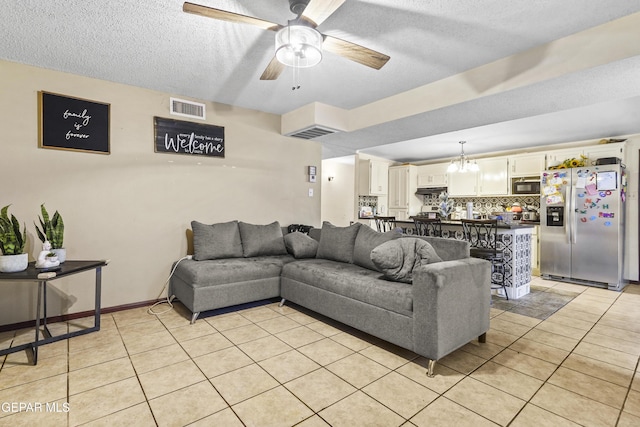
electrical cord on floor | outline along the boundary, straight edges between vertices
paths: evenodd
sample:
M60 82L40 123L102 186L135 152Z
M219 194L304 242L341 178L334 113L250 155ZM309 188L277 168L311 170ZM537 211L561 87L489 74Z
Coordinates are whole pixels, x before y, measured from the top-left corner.
M147 310L148 314L155 315L157 316L168 312L172 310L173 306L172 302L175 297L175 295L170 296L168 294L166 300L159 301L154 304ZM176 262L169 275L164 285L157 298L159 299L167 288L168 285L171 278L180 262L186 259L192 259L192 255L187 255ZM153 309L156 306L167 303L170 307L163 311L159 312L154 312Z

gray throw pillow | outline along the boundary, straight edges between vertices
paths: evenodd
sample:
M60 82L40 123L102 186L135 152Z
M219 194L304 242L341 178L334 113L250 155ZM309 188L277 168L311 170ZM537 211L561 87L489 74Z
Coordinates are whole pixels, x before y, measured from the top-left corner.
M276 221L267 225L257 225L241 222L238 224L241 238L243 254L246 257L266 256L275 255L286 255L287 251L284 242L282 230L279 223Z
M356 237L361 224L357 223L347 227L337 227L326 221L323 224L316 258L326 259L348 263L353 263L353 254Z
M394 230L383 233L375 231L369 226L364 225L360 227L356 237L354 248L353 263L362 267L376 271L380 271L375 265L371 259L371 251L376 247L386 242L397 238L401 236L401 234Z
M389 241L373 249L371 253L371 258L373 262L384 275L388 279L399 282L412 283L413 278L412 273L414 269L419 266L442 261L433 248L431 244L419 238L403 238Z
M287 251L296 259L307 258L314 258L316 255L318 247L318 241L303 233L299 232L293 232L285 235L284 240Z
M218 223L210 225L200 223L192 220L191 225L193 232L194 254L193 258L197 261L213 259L232 258L242 257L243 253L237 221L233 221L225 223Z

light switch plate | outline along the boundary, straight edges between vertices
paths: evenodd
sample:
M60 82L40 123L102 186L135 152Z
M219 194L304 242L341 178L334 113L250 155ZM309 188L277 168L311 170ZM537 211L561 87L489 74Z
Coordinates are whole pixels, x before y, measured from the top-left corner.
M308 195L309 197L313 197L314 192L313 188L309 188L308 191Z

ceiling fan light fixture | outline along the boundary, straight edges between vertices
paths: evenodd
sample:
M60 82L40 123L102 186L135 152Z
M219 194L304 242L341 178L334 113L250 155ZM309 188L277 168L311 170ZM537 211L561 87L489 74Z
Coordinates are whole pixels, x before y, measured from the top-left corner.
M279 30L276 34L275 41L276 57L279 62L289 67L302 68L312 67L318 64L322 58L322 48L323 38L321 34L313 28L303 25L295 24L291 24Z

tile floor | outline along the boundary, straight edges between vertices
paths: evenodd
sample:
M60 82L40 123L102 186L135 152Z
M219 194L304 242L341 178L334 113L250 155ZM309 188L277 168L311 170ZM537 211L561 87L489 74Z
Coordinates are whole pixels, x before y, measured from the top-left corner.
M500 309L498 299L491 310L491 327L485 345L472 342L438 362L435 379L426 377L425 359L298 308L271 304L205 318L190 326L184 306L157 317L142 308L102 315L102 331L41 347L38 366L28 365L26 351L0 357L0 426L134 426L381 426L494 426L640 426L640 285L629 285L623 293L534 279L534 290L576 296L543 320L512 311ZM0 334L0 348L31 338L31 330ZM62 330L92 323L90 318L51 325Z

